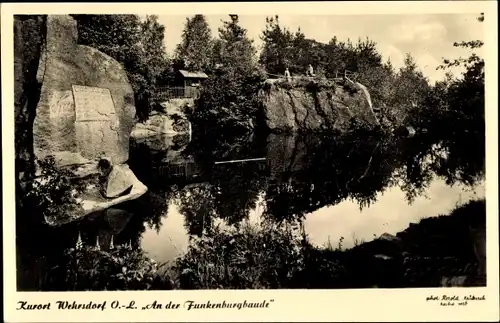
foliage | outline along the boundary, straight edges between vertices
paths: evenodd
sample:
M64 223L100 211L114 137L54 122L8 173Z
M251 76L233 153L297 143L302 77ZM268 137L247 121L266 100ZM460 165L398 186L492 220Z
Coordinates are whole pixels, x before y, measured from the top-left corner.
M199 99L197 103L197 109L191 117L194 125L205 132L219 131L225 133L238 133L245 132L253 128L251 119L255 119L258 111L256 94L264 77L263 73L257 67L255 59L255 49L251 41L246 35L247 31L239 25L238 15L231 15L231 21L223 21L223 25L219 30L219 38L215 40L213 56L213 65L217 67L213 74L205 82Z
M64 284L67 290L71 291L122 290L142 290L159 288L164 289L171 289L172 282L161 278L157 271L161 268L154 260L147 257L141 249L133 249L128 246L119 245L115 248L108 251L98 250L93 247L70 248L66 250L62 261L65 280Z
M287 286L292 278L303 265L300 238L295 230L290 227L276 226L271 223L265 223L255 226L248 224L244 225L239 229L222 229L218 226L206 230L202 237L192 239L187 253L175 262L174 271L183 273L183 277L189 277L181 288L216 289L282 288Z
M202 236L191 240L187 253L177 259L171 270L179 275L180 289L241 289L278 288L367 288L375 286L389 288L410 286L415 287L440 287L442 277L466 276L465 286L475 286L477 260L471 251L474 238L470 237L469 230L471 226L477 230L485 230L485 205L483 200L470 202L453 210L449 215L425 219L397 234L398 244L381 239L377 239L359 244L351 249L342 249L342 237L338 243L338 248L313 246L300 231L298 222L288 222L280 224L266 221L255 224L246 223L239 228L222 228L218 226L205 230ZM387 259L383 260L374 256L381 254L387 255Z
M412 111L417 125L421 128L426 128L439 134L452 149L448 153L450 157L446 159L446 163L455 163L455 167L451 164L446 166L447 172L458 172L457 166L459 162L463 167L463 161L468 159L467 155L485 156L485 97L484 60L473 51L483 46L483 41L475 41L455 42L453 46L468 49L472 52L468 58L444 59L443 64L438 69L448 70L455 67L461 67L463 71L459 77L453 77L449 72L446 79L437 83L431 90L429 95L422 106ZM482 172L484 165L484 164L468 165L476 169L472 173ZM466 144L469 150L466 151L453 142Z
M263 32L261 38L264 42L264 46L260 56L259 62L265 66L268 73L277 74L283 74L285 69L288 65L290 63L294 48L291 46L295 36L288 30L286 28L282 29L279 24L279 16L274 16L276 17L266 18L266 28Z
M387 102L388 105L394 107L398 110L398 113L403 115L401 122L407 124L411 124L415 121L411 119L411 110L417 107L422 106L425 100L429 95L431 88L427 80L417 66L413 58L410 54L406 54L403 67L401 67L392 85L394 90L392 95Z
M181 43L177 45L175 56L179 68L184 68L193 71L207 71L211 70L212 38L210 29L205 17L202 15L196 15L191 18L186 18L185 26L182 35L182 39Z
M95 15L73 15L78 24L79 43L93 47L114 58L124 66L135 94L135 103L139 119L143 120L147 118L152 108L158 100L156 88L157 81L167 67L167 59L163 42L165 27L158 23L158 16L147 16L142 22L138 15Z
M24 198L24 205L26 209L33 211L37 214L46 219L54 218L63 221L71 216L69 211L78 207L76 197L79 193L83 192L84 188L81 184L71 181L71 174L69 170L56 168L55 164L55 160L53 156L48 156L46 159L37 161L40 172L39 176L32 181L30 189Z

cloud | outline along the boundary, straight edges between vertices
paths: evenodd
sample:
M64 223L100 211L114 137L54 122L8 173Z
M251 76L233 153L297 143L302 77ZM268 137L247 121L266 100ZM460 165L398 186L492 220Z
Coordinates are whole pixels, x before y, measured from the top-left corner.
M423 19L411 19L408 21L404 21L394 26L390 26L390 30L388 34L389 38L396 42L403 42L407 43L414 42L438 42L446 37L447 33L447 28L441 23L436 21L426 22L420 21Z
M415 29L414 34L417 41L427 41L431 39L438 41L446 37L447 31L446 27L441 24L442 23L434 22L432 23L424 24L416 26Z
M402 50L394 45L390 44L386 46L383 46L385 45L379 46L379 50L387 60L389 58L394 67L399 67L403 65L404 58L405 54Z

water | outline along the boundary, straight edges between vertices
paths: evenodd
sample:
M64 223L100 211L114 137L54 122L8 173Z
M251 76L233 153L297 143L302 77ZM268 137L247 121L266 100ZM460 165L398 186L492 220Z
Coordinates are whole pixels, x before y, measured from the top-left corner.
M364 140L349 138L330 138L270 135L263 141L249 139L226 145L211 146L212 142L192 143L186 148L174 149L168 142L162 147L162 138L152 138L148 141L133 144L131 165L150 189L150 199L163 202L153 226L146 225L140 237L140 245L151 257L161 262L171 261L185 252L189 244L189 235L201 234L203 227L216 223L237 224L243 221L258 222L264 217L284 221L303 217L305 229L312 243L319 246L330 244L336 245L342 236L345 249L363 241L369 241L385 233L395 234L423 218L447 214L455 207L472 199L485 198L484 182L478 174L464 173L460 167L452 169L444 162L450 150L424 137L410 138L391 138L369 137ZM219 164L215 162L258 158L265 160ZM465 165L482 162L480 158Z
M134 247L140 247L158 262L170 262L185 252L189 244L189 237L202 234L204 229L217 224L229 226L238 225L245 221L256 222L266 219L277 221L293 221L303 219L305 230L313 244L320 246L330 243L335 246L343 236L343 248L349 248L362 241L369 241L385 233L395 234L423 218L447 214L456 206L476 198L484 198L484 153L479 155L477 145L472 140L460 141L456 134L450 138L419 134L411 138L402 138L363 133L337 137L270 135L266 137L250 137L229 141L221 141L214 138L158 137L131 141L129 165L136 175L150 190L140 198L92 215L83 220L60 228L35 230L26 223L18 225L18 237L20 228L37 237L20 259L20 268L30 277L23 280L27 286L41 277L34 277L29 257L55 258L62 248L74 246L79 232L86 244L96 244L97 236L102 249L108 248L112 238L114 244L130 244ZM229 162L243 159L259 159L246 162Z
M451 187L445 184L444 180L436 179L430 184L427 197L420 196L410 206L405 200L404 192L398 188L391 188L382 193L375 204L360 211L358 203L351 201L344 201L334 206L324 207L306 215L304 223L306 231L312 243L318 246L324 246L331 243L336 247L340 238L344 237L343 246L347 248L353 247L357 241L369 241L385 233L395 234L407 228L409 224L429 216L446 215L455 207L472 199L485 197L484 187L480 184L474 185L472 189L462 185ZM189 235L184 225L184 217L175 204L171 203L166 214L161 221L161 229L157 231L148 227L141 237L141 247L154 259L160 262L166 262L171 261L185 252L189 244ZM252 224L260 221L265 205L259 205L249 211L249 220ZM257 203L262 202L262 196Z

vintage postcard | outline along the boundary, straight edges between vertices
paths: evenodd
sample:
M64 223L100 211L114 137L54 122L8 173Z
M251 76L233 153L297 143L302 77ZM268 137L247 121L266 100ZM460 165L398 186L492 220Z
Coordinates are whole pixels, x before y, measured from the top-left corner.
M228 3L2 4L2 114L4 261L4 318L5 322L326 321L499 321L497 141L498 95L497 3L493 1L371 2L331 2Z

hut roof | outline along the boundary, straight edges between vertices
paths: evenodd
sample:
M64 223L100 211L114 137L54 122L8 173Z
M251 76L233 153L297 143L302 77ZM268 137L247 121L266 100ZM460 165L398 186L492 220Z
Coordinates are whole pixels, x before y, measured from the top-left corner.
M208 78L207 74L203 73L205 72L198 71L194 72L185 70L179 70L179 72L184 76L182 77L189 78Z

